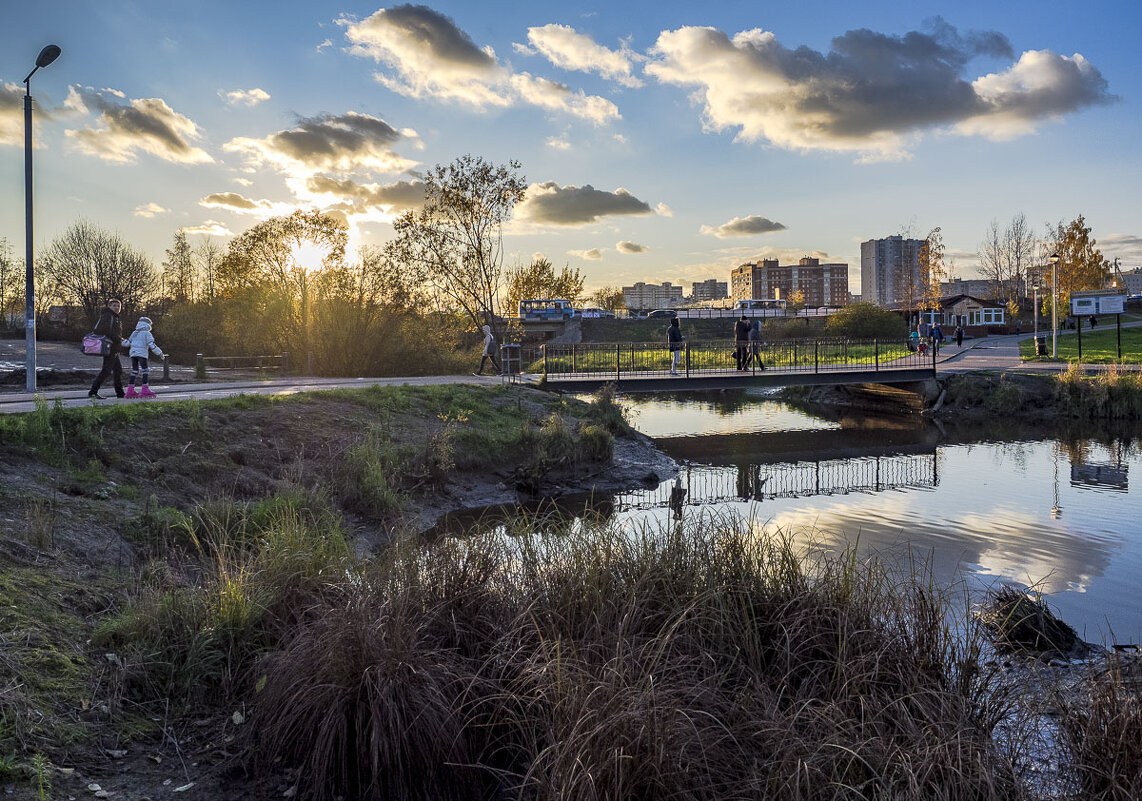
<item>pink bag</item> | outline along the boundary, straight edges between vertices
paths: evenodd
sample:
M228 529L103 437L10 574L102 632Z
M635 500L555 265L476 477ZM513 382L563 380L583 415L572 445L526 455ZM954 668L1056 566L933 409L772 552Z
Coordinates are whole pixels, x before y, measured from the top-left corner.
M89 333L83 337L81 350L84 354L104 357L110 355L111 347L110 340L104 336Z

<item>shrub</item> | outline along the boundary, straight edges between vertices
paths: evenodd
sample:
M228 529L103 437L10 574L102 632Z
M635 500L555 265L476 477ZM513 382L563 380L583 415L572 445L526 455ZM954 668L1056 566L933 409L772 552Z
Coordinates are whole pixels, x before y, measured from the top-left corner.
M629 433L630 427L626 420L621 407L616 401L616 388L614 384L604 384L592 397L589 409L589 418L614 436L621 436Z
M853 303L839 310L829 317L825 326L825 333L829 336L870 339L874 338L885 339L899 339L907 336L907 324L900 315L869 303Z
M613 457L614 447L614 437L603 427L595 425L586 425L579 430L579 460L590 462L609 463Z

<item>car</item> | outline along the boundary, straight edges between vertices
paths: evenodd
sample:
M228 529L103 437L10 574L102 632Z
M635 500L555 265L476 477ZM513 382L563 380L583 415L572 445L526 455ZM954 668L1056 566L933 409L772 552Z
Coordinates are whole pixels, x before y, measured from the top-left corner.
M647 318L673 318L678 316L676 311L672 309L656 309L647 314Z
M579 313L579 316L586 319L611 318L615 316L613 312L594 307L583 308Z

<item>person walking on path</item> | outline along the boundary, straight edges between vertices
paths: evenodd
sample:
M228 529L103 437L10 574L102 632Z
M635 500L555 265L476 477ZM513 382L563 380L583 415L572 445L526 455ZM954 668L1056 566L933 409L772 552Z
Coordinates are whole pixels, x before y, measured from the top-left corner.
M963 325L957 324L954 334L955 339L958 348L962 348L964 333L962 326Z
M754 319L750 328L748 336L749 342L749 353L747 357L747 367L752 360L763 371L766 369L761 357L761 341L760 320Z
M105 399L98 391L109 375L113 381L113 387L118 398L123 398L125 394L122 383L122 366L119 359L119 355L122 345L122 327L120 319L122 304L118 299L109 299L91 333L105 337L109 340L109 352L103 359L101 368L88 393L88 398Z
M667 331L668 335L668 346L672 356L670 372L673 376L679 375L677 367L682 347L683 338L680 328L679 319L675 316L671 321Z
M164 355L162 351L157 345L151 332L152 323L150 318L144 316L140 318L134 331L128 338L122 341L123 347L129 348L129 356L131 360L131 367L130 384L125 394L125 398L152 398L156 395L149 387L149 364L148 360L149 352L153 352L160 357ZM142 382L141 390L136 394L135 386L137 381L141 376Z
M483 331L485 336L484 343L480 365L478 371L473 375L483 375L483 371L486 361L490 359L492 364L496 370L496 375L502 375L502 369L495 353L496 346L494 336L490 325L484 324Z
M743 313L739 320L735 324L735 359L738 370L744 370L748 357L748 347L750 324L747 315Z
M931 336L935 356L939 355L941 345L945 338L941 327L939 323L932 325Z

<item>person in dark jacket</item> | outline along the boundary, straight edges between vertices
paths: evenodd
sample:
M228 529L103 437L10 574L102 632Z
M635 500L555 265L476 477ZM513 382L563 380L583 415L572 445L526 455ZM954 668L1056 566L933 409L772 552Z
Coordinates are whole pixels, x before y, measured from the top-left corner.
M957 347L962 348L964 333L962 325L957 325L954 334L957 346Z
M748 357L749 344L748 346L750 326L749 319L743 312L741 317L735 324L735 359L738 370L745 370Z
M747 368L751 362L756 364L761 371L766 369L761 356L761 341L760 320L754 319L751 325L748 336L749 342L749 352L747 358Z
M683 346L683 337L680 328L679 319L675 317L671 319L668 329L668 346L672 356L670 373L675 376L679 375L677 368L679 359Z
M111 341L108 355L104 356L101 369L88 394L89 398L104 399L99 393L99 389L108 376L112 377L114 390L118 398L123 398L125 394L122 382L122 366L119 358L122 340L122 325L120 320L121 302L116 299L110 299L101 313L98 321L92 330L94 334L106 337Z

